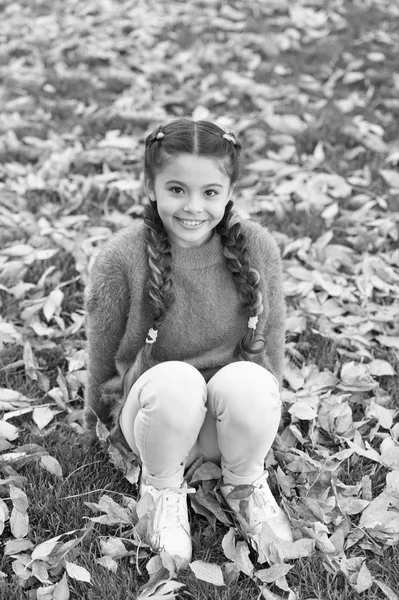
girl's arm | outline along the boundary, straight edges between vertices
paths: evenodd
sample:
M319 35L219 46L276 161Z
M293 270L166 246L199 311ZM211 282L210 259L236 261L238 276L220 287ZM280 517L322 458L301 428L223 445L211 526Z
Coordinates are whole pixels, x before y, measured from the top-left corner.
M97 417L110 427L109 403L121 395L120 379L116 369L115 359L119 346L124 334L129 310L130 301L129 288L125 272L118 256L111 247L107 249L96 260L92 270L86 296L86 301L88 352L88 376L85 394L85 405L84 418L86 429L94 430L97 422Z
M276 243L269 233L268 243L263 255L265 258L264 269L266 284L267 301L269 305L268 317L263 331L266 341L266 350L267 366L278 380L281 388L282 384L284 361L285 333L285 303L283 290L282 267L280 252Z

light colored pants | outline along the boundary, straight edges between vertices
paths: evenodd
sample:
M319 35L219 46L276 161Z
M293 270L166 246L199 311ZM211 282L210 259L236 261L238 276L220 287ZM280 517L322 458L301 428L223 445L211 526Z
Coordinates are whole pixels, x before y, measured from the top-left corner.
M281 415L281 405L278 382L269 371L255 363L242 361L232 363L220 369L207 384L199 371L188 363L177 361L167 361L159 364L146 371L132 386L121 414L120 425L127 442L142 462L143 477L149 484L159 488L180 486L186 468L200 456L213 461L221 465L224 482L235 485L251 483L263 474L265 458L272 444L277 432Z

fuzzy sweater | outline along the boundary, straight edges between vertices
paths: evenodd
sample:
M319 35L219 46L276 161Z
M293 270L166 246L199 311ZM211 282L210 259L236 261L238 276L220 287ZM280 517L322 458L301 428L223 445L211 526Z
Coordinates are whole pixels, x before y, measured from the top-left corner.
M112 425L112 405L120 400L122 377L144 344L148 330L152 326L146 289L147 265L144 243L144 223L140 221L114 235L104 246L94 262L86 297L88 350L88 378L85 395L85 421L87 429L94 429L96 421L95 413L107 426ZM172 275L175 300L160 328L153 350L154 359L158 362L174 360L187 362L197 368L207 381L222 367L236 360L233 355L234 349L247 330L248 318L244 313L232 276L226 265L220 236L215 232L210 241L199 247L185 248L172 244ZM251 265L260 272L264 311L259 317L257 331L266 337L267 344L263 354L253 356L253 361L270 370L281 383L283 366L285 333L284 328L285 307L283 295L280 252L273 238L266 228L253 221L242 220L242 229L251 259Z

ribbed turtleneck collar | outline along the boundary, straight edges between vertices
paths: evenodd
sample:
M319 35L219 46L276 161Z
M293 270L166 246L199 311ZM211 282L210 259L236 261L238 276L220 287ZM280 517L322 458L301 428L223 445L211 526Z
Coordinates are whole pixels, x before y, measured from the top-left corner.
M218 233L214 232L213 237L206 243L200 246L185 248L172 243L172 253L173 267L186 270L204 268L220 263L223 258L223 249L220 236Z

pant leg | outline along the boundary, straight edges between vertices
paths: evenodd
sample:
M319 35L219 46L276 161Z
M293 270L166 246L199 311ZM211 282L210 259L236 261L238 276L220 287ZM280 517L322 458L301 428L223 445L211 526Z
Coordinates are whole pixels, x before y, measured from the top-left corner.
M199 371L187 363L176 361L169 361L158 364L144 373L132 386L120 417L120 425L123 433L133 452L141 458L143 469L143 476L147 483L159 488L179 486L183 477L184 465L186 458L197 439L206 414L206 383Z
M263 474L265 458L276 436L281 416L281 403L278 383L276 379L269 371L257 364L247 361L239 361L228 365L216 373L208 383L208 415L199 437L199 448L206 454L206 448L215 449L215 435L220 451L224 482L235 485L251 483Z

